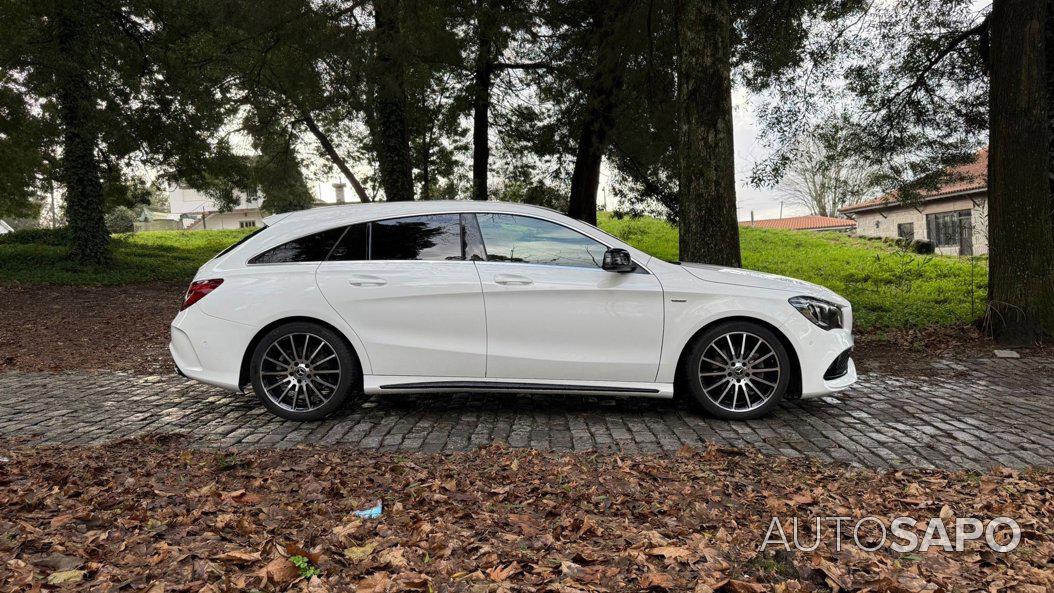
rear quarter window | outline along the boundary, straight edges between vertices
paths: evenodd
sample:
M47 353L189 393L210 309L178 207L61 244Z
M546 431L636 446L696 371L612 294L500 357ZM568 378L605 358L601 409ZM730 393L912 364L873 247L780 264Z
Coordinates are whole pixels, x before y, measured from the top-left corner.
M267 250L249 259L248 264L300 263L305 262L320 262L326 259L330 252L344 233L347 227L339 227L298 238Z

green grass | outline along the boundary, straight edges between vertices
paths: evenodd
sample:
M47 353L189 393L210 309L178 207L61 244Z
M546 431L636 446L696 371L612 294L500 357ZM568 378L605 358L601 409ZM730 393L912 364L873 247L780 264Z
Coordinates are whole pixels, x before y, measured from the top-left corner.
M924 256L906 252L886 242L849 237L839 234L765 230L744 228L741 235L744 264L747 268L790 276L824 285L853 301L858 326L881 329L967 323L982 312L987 286L987 262L985 258L967 259L938 256ZM66 248L58 245L0 243L0 284L114 285L163 280L188 281L200 265L249 231L162 231L113 236L114 268L78 270L66 259ZM677 229L654 218L627 218L619 220L602 213L599 225L606 231L655 256L667 260L677 260ZM975 308L971 310L970 294L973 291Z
M67 247L59 245L27 244L0 244L0 283L84 285L113 285L166 280L188 281L202 264L226 247L246 235L248 231L230 230L226 231L158 231L115 235L111 237L114 260L113 267L98 269L83 269L72 264L67 257Z

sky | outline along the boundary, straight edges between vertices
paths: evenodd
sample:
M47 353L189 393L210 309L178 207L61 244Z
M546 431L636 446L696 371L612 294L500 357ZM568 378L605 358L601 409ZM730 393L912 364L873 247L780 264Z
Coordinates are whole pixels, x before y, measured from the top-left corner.
M733 94L733 139L735 156L737 212L739 221L750 220L752 211L756 220L779 218L781 213L781 200L785 200L777 188L756 188L750 185L749 180L754 164L769 154L759 138L760 133L749 97L745 91L737 90ZM807 214L805 210L797 205L784 203L782 207L782 216L791 216Z

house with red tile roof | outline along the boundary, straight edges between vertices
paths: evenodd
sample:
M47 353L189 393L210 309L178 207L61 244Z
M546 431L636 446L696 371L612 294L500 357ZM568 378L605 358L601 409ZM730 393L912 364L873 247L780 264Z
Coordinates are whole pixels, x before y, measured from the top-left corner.
M850 232L856 228L856 222L851 219L813 215L748 221L740 221L740 226L747 227L794 230L827 231Z
M858 235L863 236L929 240L933 242L939 254L967 256L988 253L987 226L987 173L988 149L977 152L974 161L949 170L950 181L930 192L924 192L914 204L905 204L898 201L895 194L887 194L878 198L843 207L839 212L856 220Z

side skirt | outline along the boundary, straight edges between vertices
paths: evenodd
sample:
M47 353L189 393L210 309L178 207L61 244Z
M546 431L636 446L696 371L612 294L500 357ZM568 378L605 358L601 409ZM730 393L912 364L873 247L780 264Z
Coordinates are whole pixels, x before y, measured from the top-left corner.
M616 382L610 383L591 381L568 381L524 379L483 379L475 378L365 375L364 380L364 391L368 394L395 393L446 393L469 392L504 393L559 393L566 394L630 396L669 399L673 397L673 384Z

